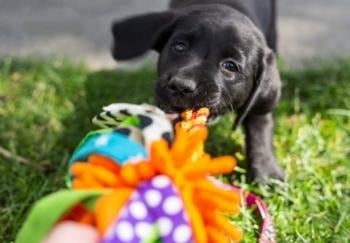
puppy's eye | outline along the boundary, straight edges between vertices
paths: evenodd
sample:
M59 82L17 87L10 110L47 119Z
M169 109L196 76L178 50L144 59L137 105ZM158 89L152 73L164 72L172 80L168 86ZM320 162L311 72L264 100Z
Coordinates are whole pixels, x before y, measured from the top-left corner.
M233 61L231 60L226 60L221 63L222 68L223 68L228 71L231 72L236 72L240 71L239 65Z
M188 43L184 41L178 41L172 44L172 48L175 52L180 53L186 51L188 48Z

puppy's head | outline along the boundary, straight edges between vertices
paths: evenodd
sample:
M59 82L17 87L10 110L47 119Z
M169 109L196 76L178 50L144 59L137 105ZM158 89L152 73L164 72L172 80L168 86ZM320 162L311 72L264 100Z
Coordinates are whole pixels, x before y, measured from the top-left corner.
M159 106L168 112L180 112L187 108L208 107L214 116L229 110L238 110L236 125L240 123L251 109L255 109L255 104L259 102L258 112L265 112L272 109L277 100L279 83L275 79L279 80L275 65L275 56L267 46L262 33L248 18L231 8L221 5L197 5L186 9L147 14L130 18L123 21L114 23L112 27L114 42L112 53L116 60L123 60L140 56L150 49L157 51L160 55L158 65L159 78L156 85L156 99Z

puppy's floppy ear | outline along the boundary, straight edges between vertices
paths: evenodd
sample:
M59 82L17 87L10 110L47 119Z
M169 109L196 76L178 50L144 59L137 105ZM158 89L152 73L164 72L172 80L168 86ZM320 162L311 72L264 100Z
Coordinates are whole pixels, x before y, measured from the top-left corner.
M175 18L175 14L170 11L164 11L166 12L151 13L128 18L119 22L114 22L112 25L112 32L114 40L113 42L112 53L113 57L117 60L125 60L140 56L150 49L153 49L159 52L166 39L166 35L169 34L167 30Z
M281 84L279 73L277 69L276 57L272 50L268 48L263 48L258 53L258 58L259 62L255 71L252 89L245 104L237 110L237 116L233 126L234 129L238 127L243 121L247 115L251 112L258 115L261 114L265 114L271 111L277 103L280 96Z

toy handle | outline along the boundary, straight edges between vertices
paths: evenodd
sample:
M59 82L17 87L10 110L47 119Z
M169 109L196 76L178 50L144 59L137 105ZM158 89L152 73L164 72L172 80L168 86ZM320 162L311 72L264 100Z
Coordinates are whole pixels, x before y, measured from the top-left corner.
M261 198L256 195L252 193L246 192L242 189L238 187L230 185L225 184L220 181L213 179L214 183L220 186L221 187L239 194L245 197L245 202L248 207L256 207L256 210L262 220L262 222L260 226L260 234L258 242L261 243L276 243L276 231L271 217L269 213L268 208L266 204Z

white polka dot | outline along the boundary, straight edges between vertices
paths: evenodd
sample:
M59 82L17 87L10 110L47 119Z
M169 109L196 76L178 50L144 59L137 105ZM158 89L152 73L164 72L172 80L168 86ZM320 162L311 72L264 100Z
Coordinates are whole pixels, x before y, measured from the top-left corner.
M146 218L147 214L147 210L145 206L142 202L138 201L135 201L130 204L129 210L132 216L136 219L140 220Z
M135 231L137 236L141 239L148 239L152 232L152 225L146 222L140 222L136 224Z
M134 234L132 225L130 223L123 221L118 224L116 228L116 234L119 239L123 242L128 242L132 240L134 238Z
M157 188L164 188L169 186L170 184L171 183L169 178L165 176L159 176L155 177L152 181L152 185Z
M162 217L157 220L157 222L158 228L161 236L165 236L169 234L172 231L173 225L172 221L168 218L164 217Z
M170 215L174 215L180 212L182 208L182 202L180 198L176 196L169 196L169 197L165 199L163 205L163 209L165 212L166 213Z
M103 146L108 144L110 137L109 135L104 135L100 137L95 141L95 145L99 146Z
M162 199L162 196L160 192L156 190L152 190L152 189L146 192L144 197L146 202L149 207L157 207L160 203Z
M173 238L174 242L180 243L184 242L188 242L190 239L192 234L190 229L188 225L179 225L175 230L173 234Z

